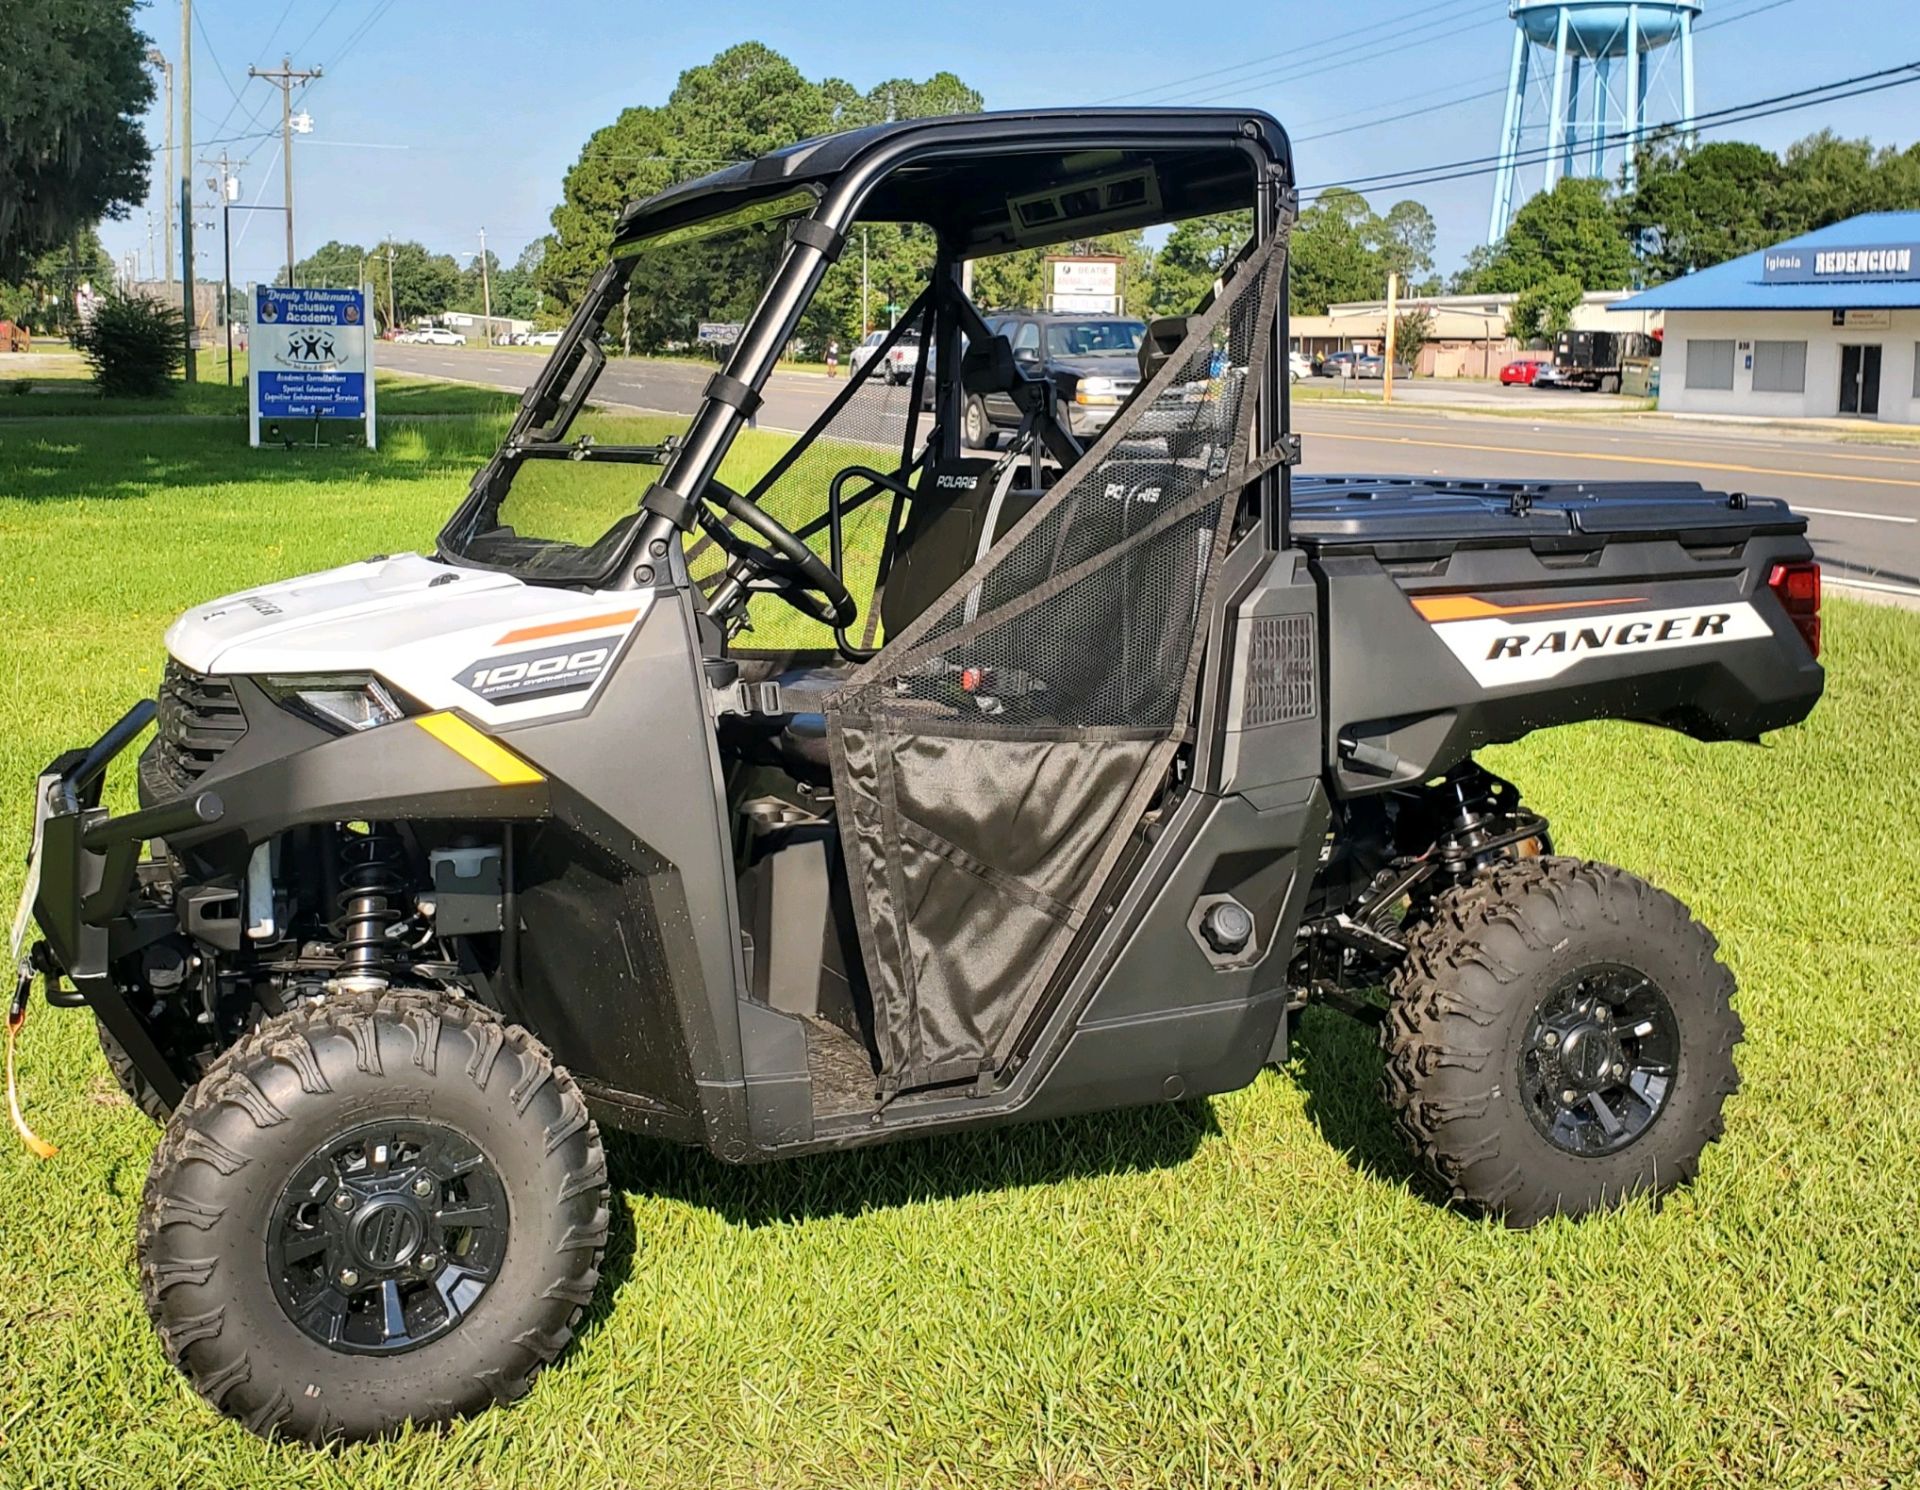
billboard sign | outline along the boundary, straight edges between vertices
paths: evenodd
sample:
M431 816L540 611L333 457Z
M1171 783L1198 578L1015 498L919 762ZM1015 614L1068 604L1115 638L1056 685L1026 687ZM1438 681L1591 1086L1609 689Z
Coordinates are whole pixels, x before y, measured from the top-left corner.
M374 386L368 319L370 297L366 289L331 289L254 286L249 325L250 444L259 446L261 421L332 418L363 420L368 448L375 447Z
M701 344L720 345L731 345L737 342L743 330L743 323L702 321L698 325L698 340Z
M1051 276L1049 308L1057 312L1089 314L1118 314L1122 304L1119 289L1120 259L1110 257L1084 258L1055 257L1048 260Z
M1920 243L1901 243L1829 249L1775 249L1764 252L1763 281L1770 284L1789 284L1888 281L1920 281Z

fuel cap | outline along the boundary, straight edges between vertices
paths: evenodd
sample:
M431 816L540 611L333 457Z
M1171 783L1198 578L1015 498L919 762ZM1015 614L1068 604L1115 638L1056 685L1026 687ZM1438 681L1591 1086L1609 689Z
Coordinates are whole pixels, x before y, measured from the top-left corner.
M1254 923L1250 913L1237 902L1226 900L1213 905L1203 916L1200 931L1207 944L1216 954L1228 955L1240 952L1248 945L1254 930Z

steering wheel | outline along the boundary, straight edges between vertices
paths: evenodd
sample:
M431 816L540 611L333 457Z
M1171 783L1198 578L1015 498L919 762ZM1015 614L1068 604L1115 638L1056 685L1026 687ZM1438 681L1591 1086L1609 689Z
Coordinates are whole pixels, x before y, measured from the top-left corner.
M730 557L726 578L742 590L758 587L770 590L809 618L836 629L848 628L857 617L858 606L842 580L805 542L753 502L716 480L708 481L696 519L709 539ZM716 507L766 540L766 547L752 542L722 521Z

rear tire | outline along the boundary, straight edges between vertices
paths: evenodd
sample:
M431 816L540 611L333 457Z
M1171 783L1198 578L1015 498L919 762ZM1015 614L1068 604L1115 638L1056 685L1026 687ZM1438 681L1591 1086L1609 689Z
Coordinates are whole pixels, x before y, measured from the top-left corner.
M437 1423L524 1395L536 1373L563 1350L595 1289L609 1226L609 1180L599 1134L572 1079L531 1035L477 1004L436 993L401 991L327 999L267 1021L221 1056L175 1112L153 1161L140 1212L138 1250L142 1294L168 1357L211 1404L259 1434L316 1442L371 1438L413 1423Z
M1386 1059L1383 1093L1413 1157L1454 1203L1525 1228L1553 1214L1578 1216L1642 1193L1658 1196L1694 1178L1703 1149L1722 1133L1722 1105L1739 1084L1732 1054L1743 1028L1730 1003L1735 981L1718 959L1716 940L1677 899L1612 866L1565 858L1545 858L1509 863L1437 898L1390 987L1391 1005L1380 1036Z

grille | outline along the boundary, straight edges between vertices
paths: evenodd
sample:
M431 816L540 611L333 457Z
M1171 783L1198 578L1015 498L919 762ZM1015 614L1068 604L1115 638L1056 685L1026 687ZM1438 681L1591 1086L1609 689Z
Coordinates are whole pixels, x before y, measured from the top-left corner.
M1258 617L1251 620L1243 727L1247 728L1312 718L1316 711L1314 659L1314 625L1312 615L1301 614L1272 617Z
M232 684L223 679L193 673L169 659L159 692L156 740L142 767L150 786L173 794L190 789L246 732L247 724Z

